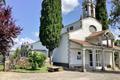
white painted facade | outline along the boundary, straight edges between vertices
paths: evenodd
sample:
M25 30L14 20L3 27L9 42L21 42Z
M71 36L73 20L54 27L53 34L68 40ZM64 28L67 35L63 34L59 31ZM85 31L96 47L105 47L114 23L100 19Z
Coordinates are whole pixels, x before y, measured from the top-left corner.
M53 59L53 61L60 63L58 62L64 63L68 63L68 57L69 49L69 45L68 41L69 43L68 33L64 33L63 35L62 33L60 44L60 46L54 50L55 55L54 53L53 56L54 54Z
M112 69L114 67L115 63L114 59L113 58L113 51L115 51L119 52L120 50L120 49L114 49L113 41L114 37L110 31L109 30L103 31L105 32L101 35L96 36L98 37L89 38L89 37L91 34L94 35L94 33L97 33L102 32L102 25L94 18L89 17L75 22L72 24L68 25L64 28L63 28L61 36L60 46L54 50L53 58L53 62L59 64L68 64L69 68L79 67L83 67L88 70L98 69L102 69L104 67L106 69ZM72 41L70 40L75 40L86 41L92 45L88 46L90 45L85 45L78 42ZM96 31L91 33L90 28L91 25L95 27L96 27ZM108 37L108 39L105 38L106 34ZM111 46L112 47L107 47L107 46ZM85 66L83 65L84 63L85 65Z
M100 69L104 70L109 69L114 69L116 68L116 57L115 56L116 54L120 56L120 48L115 46L114 47L114 42L113 42L115 38L113 34L108 30L102 31L102 24L98 21L95 18L95 6L93 0L85 0L87 4L86 7L83 12L87 15L83 15L83 17L79 20L66 26L62 29L61 35L61 39L59 47L54 50L53 55L53 60L54 64L63 65L68 65L69 68L75 68L77 67L82 68L83 71L89 70L93 69L92 70ZM120 68L120 57L118 58L119 64L119 66L117 66L118 67Z
M71 39L76 39L81 40L85 40L85 38L89 36L91 33L89 30L90 25L98 26L96 27L97 29L97 31L101 31L102 30L102 26L96 19L89 17L90 18L86 18L82 20L71 25L69 25L69 27L74 26L74 27L79 26L81 27L79 29L69 33L70 35L69 34L70 38ZM80 25L81 22L82 25ZM82 36L81 37L81 35L82 35Z

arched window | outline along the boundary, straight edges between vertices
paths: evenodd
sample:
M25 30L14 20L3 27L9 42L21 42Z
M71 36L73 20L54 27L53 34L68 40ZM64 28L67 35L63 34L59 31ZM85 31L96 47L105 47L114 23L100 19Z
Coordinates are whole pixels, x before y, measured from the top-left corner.
M91 32L96 32L97 30L97 29L94 25L90 25L89 30Z

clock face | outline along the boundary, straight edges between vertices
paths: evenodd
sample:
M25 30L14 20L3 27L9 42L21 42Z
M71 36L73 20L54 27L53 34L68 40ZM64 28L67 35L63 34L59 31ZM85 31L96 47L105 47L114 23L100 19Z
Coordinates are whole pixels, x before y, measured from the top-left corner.
M93 25L92 24L89 28L89 31L92 32L96 32L97 30L95 26Z

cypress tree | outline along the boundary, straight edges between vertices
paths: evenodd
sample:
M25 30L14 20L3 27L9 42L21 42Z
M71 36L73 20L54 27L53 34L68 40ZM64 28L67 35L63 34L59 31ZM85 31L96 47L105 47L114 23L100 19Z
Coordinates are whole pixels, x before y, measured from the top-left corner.
M104 30L108 29L108 16L106 6L106 0L97 0L96 3L96 19L102 23L102 29Z
M42 45L47 46L45 47L49 50L48 55L49 59L50 57L50 63L51 65L51 60L52 54L54 49L59 46L60 38L61 31L62 27L62 21L61 6L61 0L43 0L42 5L41 15L40 22L40 32L39 36L40 40L42 43Z

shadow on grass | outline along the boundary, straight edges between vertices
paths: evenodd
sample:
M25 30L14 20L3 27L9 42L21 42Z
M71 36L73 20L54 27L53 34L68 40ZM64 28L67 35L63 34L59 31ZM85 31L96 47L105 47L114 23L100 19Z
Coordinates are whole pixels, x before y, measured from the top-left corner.
M12 72L23 73L47 73L48 72L47 67L41 67L43 68L39 68L35 70L29 69L17 69L11 70Z

